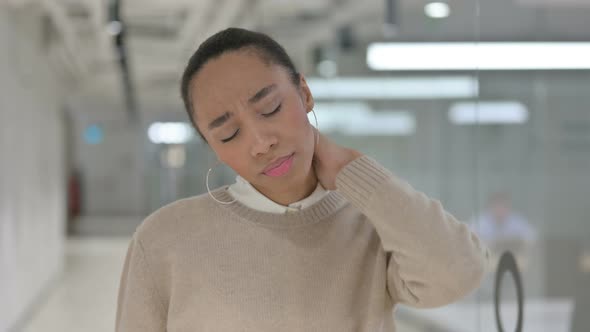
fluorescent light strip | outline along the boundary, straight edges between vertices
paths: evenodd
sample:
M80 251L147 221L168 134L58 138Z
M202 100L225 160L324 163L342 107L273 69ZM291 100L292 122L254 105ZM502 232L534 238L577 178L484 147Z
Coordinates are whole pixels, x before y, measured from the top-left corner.
M590 69L590 42L527 42L523 43L511 42L485 42L483 43L372 43L367 50L367 65L374 70L397 70L402 71L413 70L553 70Z
M309 78L307 81L315 99L437 99L472 98L478 95L479 88L478 81L475 77L467 76L432 76L434 77L410 78L382 78L358 77L327 79L317 78Z
M449 110L448 116L450 121L454 124L461 125L486 124L522 124L527 122L529 115L527 108L522 104L518 102L505 101L503 102L461 102L453 104Z
M345 103L317 103L314 107L317 115L319 128L321 132L339 132L347 135L360 136L373 136L377 135L386 136L408 136L415 132L416 125L414 115L407 111L372 111L370 107L366 103L356 102L347 102ZM310 114L310 121L315 121Z

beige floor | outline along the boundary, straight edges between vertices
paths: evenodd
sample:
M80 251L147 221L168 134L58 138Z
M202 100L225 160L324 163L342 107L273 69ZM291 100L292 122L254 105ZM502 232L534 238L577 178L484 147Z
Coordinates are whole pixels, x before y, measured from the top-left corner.
M116 298L120 274L129 238L83 238L83 239L68 239L65 272L63 277L54 289L50 291L49 296L25 327L22 332L98 332L113 331L116 307Z
M116 300L119 278L129 238L116 238L112 237L94 238L85 237L78 239L69 239L66 248L67 252L65 272L63 277L40 306L30 321L26 323L22 332L99 332L114 331L114 323L116 308ZM418 332L402 322L398 321L398 332Z

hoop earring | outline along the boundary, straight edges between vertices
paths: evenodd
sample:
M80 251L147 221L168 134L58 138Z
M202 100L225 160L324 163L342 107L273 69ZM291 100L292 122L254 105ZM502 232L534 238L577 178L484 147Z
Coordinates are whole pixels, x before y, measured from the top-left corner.
M313 108L312 109L311 111L314 117L316 125L316 130L317 128L318 133L316 137L316 146L319 142L319 127L317 119L317 117ZM314 134L315 136L315 131Z
M212 170L220 164L219 160L215 165L208 170L206 176L206 187L209 195L212 199L221 204L228 205L233 203L237 201L237 199L235 199L232 201L228 202L224 202L217 199L213 196L210 190L209 185L209 176Z

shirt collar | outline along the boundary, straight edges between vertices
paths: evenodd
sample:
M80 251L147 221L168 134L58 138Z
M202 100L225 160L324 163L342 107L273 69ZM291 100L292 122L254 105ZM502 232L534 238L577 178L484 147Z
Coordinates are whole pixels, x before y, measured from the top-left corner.
M265 196L256 189L247 181L245 179L238 175L235 183L229 186L228 190L231 195L241 203L250 208L261 211L266 212L283 214L298 211L306 208L321 200L328 193L318 181L317 187L311 195L299 201L292 203L287 206L276 203Z

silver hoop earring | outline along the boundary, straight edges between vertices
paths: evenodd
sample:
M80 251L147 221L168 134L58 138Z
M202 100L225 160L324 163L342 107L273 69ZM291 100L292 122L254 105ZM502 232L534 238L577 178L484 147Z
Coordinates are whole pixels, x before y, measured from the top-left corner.
M221 204L228 205L233 203L237 201L237 199L235 199L232 201L228 202L224 202L217 199L213 196L209 187L209 176L212 170L220 164L219 160L215 165L208 170L206 176L206 187L209 195L212 199Z
M311 111L314 117L316 124L316 128L318 132L317 136L316 137L316 146L319 142L319 127L317 119L317 117L313 108L312 109Z

